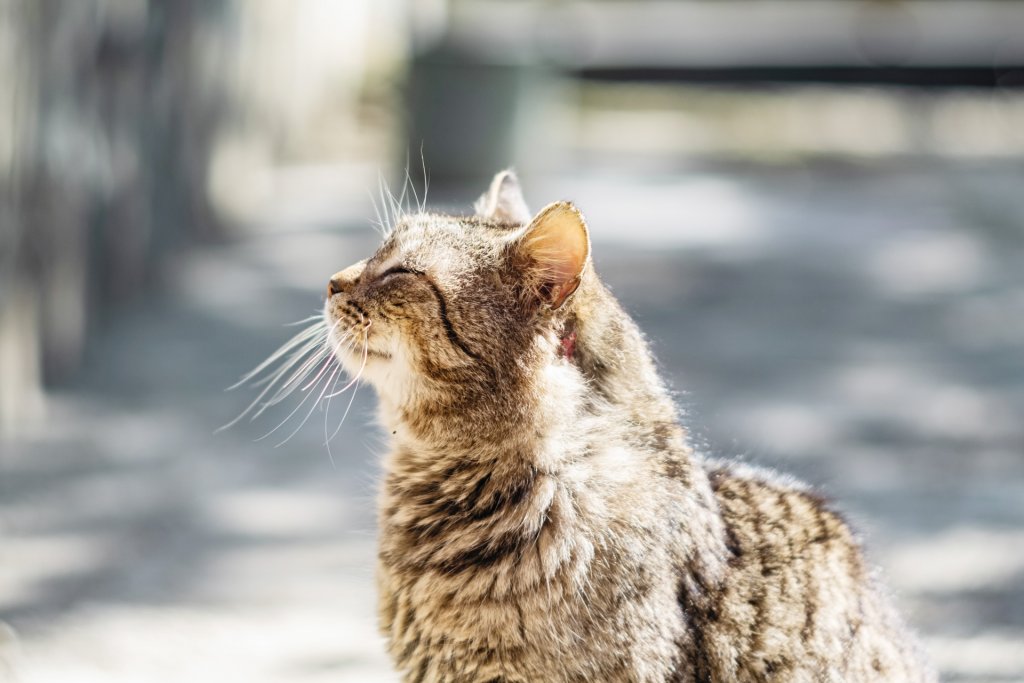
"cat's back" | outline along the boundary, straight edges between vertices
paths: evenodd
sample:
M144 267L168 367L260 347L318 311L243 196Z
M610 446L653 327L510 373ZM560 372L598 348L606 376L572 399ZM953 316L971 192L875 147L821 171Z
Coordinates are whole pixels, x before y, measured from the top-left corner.
M853 528L822 498L794 481L744 466L709 463L708 476L725 525L729 558L726 576L711 608L699 616L704 657L701 666L709 680L862 681L932 681L936 678L916 649L916 644L879 587Z

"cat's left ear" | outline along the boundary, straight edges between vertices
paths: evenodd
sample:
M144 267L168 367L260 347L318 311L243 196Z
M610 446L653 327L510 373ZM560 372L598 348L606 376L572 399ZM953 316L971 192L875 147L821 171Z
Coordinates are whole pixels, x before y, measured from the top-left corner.
M531 215L526 203L518 180L514 172L509 169L496 174L489 188L474 204L474 208L478 216L487 220L503 223L524 224L530 221Z
M579 287L590 257L590 243L588 230L582 214L577 207L570 202L556 202L546 207L535 216L519 238L520 253L527 259L527 277L542 300L554 309L559 308Z

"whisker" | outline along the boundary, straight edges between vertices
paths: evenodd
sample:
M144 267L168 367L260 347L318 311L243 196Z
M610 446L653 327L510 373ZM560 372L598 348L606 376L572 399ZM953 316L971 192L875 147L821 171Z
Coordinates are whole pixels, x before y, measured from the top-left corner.
M270 405L275 404L278 400L277 395L268 403L261 405L265 396L277 387L280 395L281 390L294 380L301 370L292 374L282 387L278 387L280 380L309 354L316 346L295 353L276 373L266 380L262 380L259 384L267 383L266 385L241 413L229 422L215 430L216 434L233 426L252 413L250 420L255 418L259 415ZM255 413L252 412L259 406Z
M292 393L308 374L310 368L320 361L327 352L322 345L329 335L339 324L337 321L330 331L325 332L322 340L319 336L294 355L272 376L255 384L267 383L265 387L251 404L229 425L240 420L248 414L259 404L259 408L250 416L250 421L254 420L269 408L279 403ZM267 400L263 403L263 399L275 386L278 390ZM278 385L282 378L291 371L291 374L282 384ZM300 365L299 369L294 369L296 365Z
M343 375L344 367L339 358L340 349L346 344L350 353L359 340L356 329L347 329L336 338L332 338L342 321L336 321L330 328L321 315L314 315L290 325L307 325L229 388L234 389L248 383L261 388L259 393L239 415L215 431L219 432L233 426L246 417L254 420L298 391L305 394L295 407L272 429L255 440L260 441L270 437L291 421L316 393L315 399L303 418L276 447L283 445L301 429L318 407L325 412L324 435L333 464L333 455L330 451L330 442L338 432L350 411L369 357L368 342L370 323L364 320L362 328L363 356L358 372L341 389L337 387ZM331 398L354 388L337 428L328 436L328 418ZM380 196L387 222L393 221L401 210L399 202L390 191L381 176Z
M328 354L328 350L323 346L323 340L320 340L314 348L309 352L310 354L298 369L294 370L291 375L278 389L278 390L269 401L271 405L275 404L298 387L305 378L312 372L314 367Z
M325 444L332 467L336 467L336 466L330 446L330 441L337 432L337 430L328 438L328 419L330 410L331 398L332 397L328 396L324 412L324 430ZM334 379L331 388L332 393L337 385L340 374L337 374Z
M307 370L309 365L314 365L319 360L314 358L322 357L327 350L326 345L332 334L337 329L341 322L339 321L332 326L330 330L326 328L305 344L300 351L295 354L301 357L309 356L300 369L286 382L284 386L288 386L296 375L300 374L303 370ZM282 368L271 377L277 378L288 371L294 364L289 366ZM266 377L253 384L259 384L267 381Z
M381 216L381 212L373 192L367 187L367 192L376 215L376 221L371 220L371 224L375 225L378 228L382 238L387 238L389 234L389 226L387 226Z
M370 324L369 322L364 329L363 356L360 368L350 382L341 389L331 394L333 396L343 393L352 386L360 379L368 360L368 331Z
M254 420L264 413L266 409L280 401L276 396L264 402L263 397L272 389L278 385L278 383L294 366L294 364L285 367L280 373L274 377L273 381L265 386L242 413L239 417L235 418L219 429L225 429L236 424L251 413L250 420ZM295 379L294 373L285 384L286 386ZM253 409L256 409L256 413L252 413Z
M330 450L330 443L340 430L348 415L354 402L355 396L360 385L358 381L361 377L363 369L361 368L355 379L356 383L342 417L334 431L326 440L325 445L327 445L329 454L333 460ZM368 338L368 326L364 334L364 359L363 364L365 368L366 359L368 356L367 346ZM326 414L325 416L325 437L326 435Z
M334 438L340 430L344 423L352 407L356 395L361 384L361 382L357 382L353 390L345 410L335 430L328 441L328 449L329 447L329 441Z
M396 224L404 213L401 202L404 197L404 188L401 194L401 197L397 197L394 192L387 183L385 180L385 188L391 203L393 219Z
M396 199L392 192L392 196L393 204L400 210L404 210L405 213L408 213L407 204L405 204L408 185L406 180L407 172L405 177L403 175L402 186L400 194ZM407 171L409 163L408 151L405 166L406 171Z
M305 323L313 321L318 321L323 322L323 315L320 313L316 313L306 318L298 321L283 324L286 327L292 327L304 324Z
M253 379L249 382L252 386L257 387L272 383L293 368L311 353L316 353L320 348L326 337L326 332L305 343L301 348L297 350L279 367L264 377L257 379Z
M391 210L391 216L392 226L396 225L404 214L402 203L405 197L405 189L404 184L400 197L396 198L395 194L390 188L386 180L381 176L383 187L390 204Z
M385 181L382 172L378 171L378 192L380 197L386 223L389 227L389 228L394 226L396 222L389 211L389 204L385 194Z
M318 397L304 417L292 432L287 435L282 441L275 445L275 448L279 447L289 440L303 427L319 404L331 383L330 376L325 383ZM339 373L342 367L340 362L336 362L331 377L333 377ZM313 394L309 393L306 397L307 398ZM291 415L284 421L287 422Z
M326 349L327 355L327 361L312 383L303 388L303 392L310 386L317 385L325 370L333 365L333 369L328 376L318 397L304 417L291 433L274 447L280 447L296 434L309 419L313 412L321 403L326 392L342 369L342 365L336 356L337 347L341 341L336 344L328 344ZM301 403L286 417L284 421L263 437L269 436L289 420L313 393L308 393ZM331 332L337 327L337 322Z
M422 204L411 177L408 160L407 158L406 171L405 169L406 184L411 191L411 194L416 204L416 208L417 212L422 212ZM411 212L411 209L407 209L407 212Z
M423 212L426 206L429 187L429 175L427 171L425 160L424 149L421 141L420 151L421 163L424 184L423 187L423 196L420 208L420 212Z
M294 350L295 347L305 344L310 340L326 330L326 324L321 318L319 322L304 329L283 344L268 357L253 369L243 375L239 381L229 387L229 391L237 388L254 378L280 358Z
M391 219L395 224L397 221L398 212L396 209L396 205L394 199L394 195L387 180L387 178L382 175L382 184L384 195L390 210Z
M256 441L260 441L270 436L274 433L290 420L308 400L313 394L312 392L308 392L289 414L276 426L271 430L262 436L256 439ZM273 404L268 404L262 407L260 412Z
M317 376L312 380L308 384L302 388L302 392L307 390L316 383L320 376L325 370L321 369ZM331 359L335 359L335 355L333 350L328 350L326 356L329 360ZM339 340L338 344L346 340L347 335Z

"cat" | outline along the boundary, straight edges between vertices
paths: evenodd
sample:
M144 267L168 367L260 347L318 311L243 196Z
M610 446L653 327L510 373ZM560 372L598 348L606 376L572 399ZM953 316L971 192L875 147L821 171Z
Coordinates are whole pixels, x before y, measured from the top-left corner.
M380 419L391 437L380 501L378 576L380 626L397 667L409 682L535 683L539 682L934 681L936 677L865 560L856 534L825 500L790 479L749 467L704 459L694 452L641 332L594 273L587 222L573 203L557 202L532 215L514 173L500 172L467 217L423 212L402 216L376 253L330 277L324 313L330 347L348 372L371 382L378 394Z

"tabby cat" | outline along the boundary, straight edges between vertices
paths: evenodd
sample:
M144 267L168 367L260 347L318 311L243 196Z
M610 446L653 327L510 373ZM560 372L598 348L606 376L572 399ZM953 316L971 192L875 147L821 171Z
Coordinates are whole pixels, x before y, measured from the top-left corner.
M379 614L391 654L406 681L527 682L810 681L934 681L935 677L864 559L855 533L824 500L790 480L744 466L708 461L695 454L639 330L594 273L586 222L574 204L559 201L531 216L513 173L499 173L469 217L422 212L402 217L374 255L339 272L329 282L325 316L335 354L351 374L361 373L378 392L381 419L391 437L380 504Z

